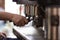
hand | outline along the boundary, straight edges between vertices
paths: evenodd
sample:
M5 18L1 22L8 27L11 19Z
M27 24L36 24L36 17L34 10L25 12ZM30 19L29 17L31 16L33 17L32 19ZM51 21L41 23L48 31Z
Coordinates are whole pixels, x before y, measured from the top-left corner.
M0 39L5 38L6 38L6 34L2 32L0 32Z
M15 16L14 14L12 20L15 25L19 26L23 26L28 23L28 20L24 17L20 15L15 14Z

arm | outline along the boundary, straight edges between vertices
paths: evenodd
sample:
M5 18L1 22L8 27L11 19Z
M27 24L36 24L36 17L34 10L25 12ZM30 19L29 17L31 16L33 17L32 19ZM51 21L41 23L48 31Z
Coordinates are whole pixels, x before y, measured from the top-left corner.
M6 21L7 20L12 21L13 15L15 14L11 14L6 12L0 12L0 20L5 20Z
M6 20L12 21L15 25L19 26L23 26L28 22L25 17L21 16L22 15L13 14L5 12L0 12L0 20L4 20L8 21ZM5 33L1 33L0 31L0 39L3 39L1 38L6 37Z
M28 23L27 19L24 17L20 15L8 13L6 12L0 12L0 20L8 21L6 20L12 21L15 25L19 26L23 26L27 23Z

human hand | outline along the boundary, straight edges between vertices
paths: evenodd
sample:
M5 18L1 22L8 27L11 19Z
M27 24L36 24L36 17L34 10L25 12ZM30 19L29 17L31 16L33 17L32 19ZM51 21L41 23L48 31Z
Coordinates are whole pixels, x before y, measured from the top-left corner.
M5 33L1 32L0 33L0 39L5 38L7 37Z
M20 15L15 14L15 16L14 14L12 20L15 25L19 26L23 26L28 23L28 20L24 17Z

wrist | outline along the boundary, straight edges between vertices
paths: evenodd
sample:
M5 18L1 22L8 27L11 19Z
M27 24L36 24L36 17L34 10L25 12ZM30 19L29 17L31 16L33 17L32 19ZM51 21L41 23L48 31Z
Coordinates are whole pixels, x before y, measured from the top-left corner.
M12 22L14 15L15 14L11 14L8 19L8 20Z
M6 12L0 12L0 20L8 21L6 20L12 21L12 17L13 18L15 14L10 13Z

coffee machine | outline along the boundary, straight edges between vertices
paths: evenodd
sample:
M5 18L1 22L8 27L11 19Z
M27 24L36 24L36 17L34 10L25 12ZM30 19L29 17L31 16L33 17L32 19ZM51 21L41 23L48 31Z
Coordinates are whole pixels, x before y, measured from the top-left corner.
M59 10L60 6L58 5L60 5L60 1L58 0L13 0L13 2L16 2L18 4L25 4L25 14L28 20L29 21L33 20L33 26L39 30L39 27L41 30L44 26L44 31L42 30L43 31L39 33L42 33L43 32L42 36L44 34L46 40L58 40L59 39L58 36L58 30L59 26L58 28L59 24L59 18L60 14L59 16Z

